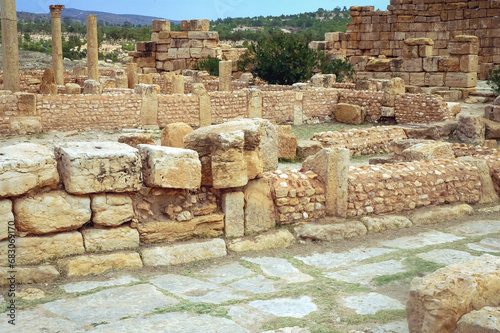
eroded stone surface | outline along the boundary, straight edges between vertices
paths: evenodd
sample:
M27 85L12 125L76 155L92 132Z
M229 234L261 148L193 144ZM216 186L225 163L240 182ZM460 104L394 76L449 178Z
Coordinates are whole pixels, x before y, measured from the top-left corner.
M0 240L6 239L8 236L9 225L13 228L15 227L14 222L14 216L12 210L12 201L9 199L3 199L1 200L0 201Z
M429 252L417 254L417 257L429 261L445 265L451 265L463 263L472 260L478 257L474 256L467 252L449 249L443 249L441 250L433 250Z
M230 316L232 320L241 326L246 328L252 331L259 330L263 323L272 319L276 317L269 313L264 312L257 309L244 304L235 305L226 307L228 311L228 316Z
M422 233L415 236L411 236L398 238L393 240L387 241L382 242L381 245L388 247L403 249L413 249L423 247L429 245L433 245L445 243L452 242L463 239L463 237L458 237L454 235L440 232L436 231L429 231L431 232Z
M31 332L35 333L56 332L69 332L82 333L86 331L82 326L82 325L46 310L42 308L37 308L31 311L20 311L16 313L17 317L16 319L22 318L22 320L15 320L16 325L14 326L10 324L5 320L0 321L0 331L5 332Z
M58 260L58 265L69 277L74 276L83 276L91 274L99 274L112 269L135 269L143 267L140 256L137 252L127 251L115 252L108 254L85 255Z
M329 224L307 224L301 225L295 228L295 233L296 231L298 237L306 239L318 240L327 241L332 241L342 239L347 239L355 237L364 236L367 232L367 228L360 222L352 221L347 223Z
M232 283L229 286L238 290L248 291L254 293L258 294L269 293L275 292L279 290L278 287L279 283L275 281L267 279L263 275L259 275L254 277L240 280Z
M241 279L253 274L253 271L249 269L244 267L237 263L232 263L227 265L216 267L211 268L201 271L200 274L206 278L206 279L215 283L222 283L231 281L237 279Z
M330 272L323 274L330 278L351 283L369 284L374 277L385 275L391 275L404 272L406 270L403 264L399 261L393 260L378 263L362 265L348 269L335 272Z
M477 244L468 244L468 247L473 250L485 252L500 252L500 239L494 238L486 238L482 240Z
M237 293L235 289L202 281L184 276L169 274L157 277L150 280L151 283L158 287L168 291L178 296L193 302L198 302L218 304L232 300L241 300L247 297Z
M468 222L456 227L449 228L449 232L457 235L461 235L470 237L481 236L500 232L500 220L481 220L479 221Z
M290 246L295 243L295 239L291 233L287 230L281 229L283 230L279 230L261 234L253 238L244 238L227 241L227 248L232 251L239 252L248 251L252 251L276 248L282 248Z
M302 318L311 313L317 310L317 306L313 303L311 298L307 296L303 296L297 299L285 298L266 300L259 300L248 303L248 305L257 309L264 312L270 313L276 316L281 317L285 317Z
M68 293L83 292L98 288L107 287L118 286L128 284L134 282L138 282L139 280L130 276L125 276L118 278L105 281L85 281L70 283L60 286L64 291Z
M118 226L131 220L134 216L134 211L131 197L127 194L105 193L101 194L92 195L91 206L93 215L92 218L93 223L104 226Z
M128 316L132 316L150 312L157 308L172 306L178 303L179 301L171 297L166 296L151 285L144 284L128 287L119 287L99 292L93 294L70 299L60 300L41 305L46 310L59 315L79 324L86 325L94 323L110 322Z
M305 282L313 280L314 278L306 274L301 272L285 259L269 257L251 258L245 257L244 260L260 265L263 272L267 275L275 277L278 277L288 283L292 283Z
M500 332L500 307L484 307L482 309L468 313L461 318L458 323L458 333L487 333Z
M24 284L45 283L54 282L59 279L60 275L59 271L55 267L51 265L38 265L40 266L24 267L16 267L16 271L15 275L17 285ZM10 267L0 267L0 287L9 285L10 281L6 279L10 277Z
M139 234L137 230L132 228L128 225L123 225L123 226L112 228L95 227L91 228L84 228L81 230L84 240L84 244L87 252L106 251L110 251L126 249L131 249L139 247Z
M346 267L355 264L359 261L369 258L378 256L396 251L396 250L380 248L356 248L348 251L349 252L335 253L329 252L320 254L318 253L305 257L296 256L295 258L302 261L306 264L314 266L321 269L336 269L342 267Z
M365 226L368 232L380 232L386 230L394 229L407 228L411 227L412 225L411 221L407 218L403 216L382 216L378 217L377 216L373 217L362 217L361 221Z
M80 194L106 192L118 192L137 191L141 188L142 184L141 161L138 150L126 144L113 142L75 142L56 147L55 151L58 162L58 169L67 192L75 194Z
M19 196L33 189L48 186L55 189L59 181L59 175L57 171L57 166L54 154L51 150L41 145L29 143L22 143L0 148L0 197Z
M429 224L438 223L458 218L475 213L474 210L470 205L464 204L457 204L459 205L448 206L430 207L423 211L417 211L411 214L409 218L414 224Z
M343 297L342 298L346 306L350 308L355 310L357 314L375 314L381 310L404 310L405 308L403 304L397 300L393 298L381 294L375 293L369 293L367 294Z

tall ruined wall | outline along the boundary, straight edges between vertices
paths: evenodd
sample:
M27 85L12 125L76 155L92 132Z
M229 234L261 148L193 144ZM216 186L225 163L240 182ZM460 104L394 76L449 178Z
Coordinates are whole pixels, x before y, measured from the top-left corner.
M479 76L482 80L487 77L488 70L500 64L500 39L498 31L500 24L500 2L483 0L479 1L469 1L451 0L447 1L423 0L392 0L386 11L374 11L374 6L354 6L350 8L352 20L347 26L347 35L340 38L344 40L347 56L354 56L369 55L373 56L384 55L390 57L403 57L403 41L410 38L426 37L435 41L433 56L443 56L448 55L448 42L458 35L474 35L480 39L479 63Z

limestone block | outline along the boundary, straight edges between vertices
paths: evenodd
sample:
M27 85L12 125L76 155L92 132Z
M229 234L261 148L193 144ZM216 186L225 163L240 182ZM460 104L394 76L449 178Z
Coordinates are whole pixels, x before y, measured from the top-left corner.
M154 140L150 134L144 133L126 133L121 135L118 139L119 144L120 143L124 143L130 146L135 148L140 144L154 145L156 144Z
M243 192L230 192L222 194L222 210L225 215L224 224L224 228L225 236L230 238L235 237L240 237L244 236L245 228L244 204L245 204L244 196Z
M125 269L137 269L143 267L141 258L137 252L127 251L119 252L108 254L85 255L59 260L57 264L65 274L67 277L78 276L84 276L92 274L100 274L108 270Z
M464 55L460 57L460 71L463 72L478 72L479 67L478 62L479 58L478 55Z
M245 207L244 205L245 221L245 235L250 235L264 231L273 229L275 227L277 218L275 211L275 207L271 192L271 183L269 178L263 176L263 178L250 181L244 189Z
M472 311L462 316L458 322L458 333L487 333L500 332L500 307L491 307L487 306L479 310Z
M391 73L392 72L402 72L404 71L404 67L405 59L403 58L392 58L394 59L390 59L390 63L389 64ZM368 89L356 89L359 90L370 90Z
M488 119L482 119L482 120L485 124L485 135L486 139L500 139L500 122L493 121Z
M226 61L220 61L219 64L219 91L231 91L232 81L231 77L232 71L232 62L233 61L230 60Z
M404 59L404 63L403 68L405 72L422 72L423 70L423 63L422 58L412 58L410 59Z
M483 145L485 138L485 124L482 120L482 117L476 116L460 116L458 125L456 133L458 138L462 141L466 143L478 145Z
M478 310L486 306L498 306L500 291L500 258L494 257L492 258L480 258L472 260L463 264L453 265L440 269L435 272L422 277L415 278L411 283L410 296L406 306L408 317L409 332L453 332L457 327L457 321L471 310Z
M476 87L477 85L477 73L462 73L458 72L456 73L447 73L445 78L445 82L446 86L450 87L471 88Z
M429 160L440 159L451 159L455 158L455 156L450 143L442 142L434 142L432 143L419 143L408 148L402 151L402 155L405 161Z
M37 115L36 108L36 96L35 94L25 93L14 93L17 97L18 101L18 106L19 116L25 117L28 116L35 116Z
M449 54L454 55L466 55L468 54L473 55L477 55L479 52L479 43L469 42L457 42L453 41L448 43L448 50Z
M65 84L65 93L68 94L81 94L82 89L81 86L75 83L69 83Z
M59 182L59 175L57 171L56 159L53 152L47 148L38 144L26 143L23 143L0 148L0 197L19 196L33 189L48 186L55 188Z
M403 46L402 55L404 59L414 59L419 58L419 46L417 45L410 45L404 44Z
M162 131L161 138L161 145L169 147L182 148L185 136L193 131L192 127L185 123L180 122L176 123L167 124Z
M255 118L251 120L259 125L262 131L262 135L261 140L259 146L259 156L262 161L263 165L263 170L264 172L277 170L278 166L278 136L277 127L270 122L269 120L260 118Z
M457 219L464 216L474 214L474 209L470 205L466 204L458 204L450 206L444 206L428 208L424 211L417 211L409 215L409 219L415 224L428 224L439 223L444 222L450 220Z
M80 194L106 192L118 192L137 191L142 187L141 160L138 150L126 144L113 142L72 142L56 147L55 150L58 162L58 168L65 187L66 191L73 194Z
M0 240L3 240L7 238L9 233L9 225L10 227L10 233L13 233L15 231L14 216L12 210L12 201L9 199L2 199L0 202Z
M146 243L152 243L166 241L174 241L196 237L216 237L221 236L224 228L224 214L211 214L209 215L198 216L187 221L177 222L179 221L157 221L137 223L136 226L139 232L141 242Z
M17 135L26 135L37 134L42 132L42 128L41 117L10 117L11 132Z
M184 189L196 189L200 187L201 183L201 164L198 155L196 151L186 149L160 146L144 145L139 145L138 147L142 160L142 169L145 185L153 187L175 188Z
M336 81L336 76L333 74L315 74L311 79L311 85L314 87L331 88Z
M239 80L245 82L252 82L254 78L252 73L244 73L240 76Z
M106 226L118 226L131 220L134 216L134 211L132 203L132 200L128 194L106 193L92 195L91 201L92 217L92 222L97 225Z
M485 118L496 122L500 122L500 106L496 105L489 105L485 107Z
M424 86L425 84L425 74L427 73L420 72L418 73L410 73L409 80L410 85L417 86L417 87Z
M235 252L252 251L257 251L269 249L280 248L285 248L290 246L295 243L295 238L288 230L282 229L281 230L273 231L262 234L252 238L243 238L231 240L227 240L227 246L228 250Z
M393 216L387 215L389 216L379 216L381 217L376 216L370 217L366 216L361 218L361 221L365 226L368 232L379 232L387 230L391 230L404 228L408 228L412 226L412 222L408 218L404 216Z
M434 45L434 41L432 39L428 38L408 38L404 40L404 44L407 45L411 46L426 45L432 46Z
M345 217L347 213L347 200L348 196L347 189L347 177L349 166L350 154L348 149L342 148L335 148L331 149L327 148L310 157L303 163L303 167L316 173L324 183L326 187L326 208L325 210L327 215L334 216Z
M209 27L210 27L208 19L197 19L193 20L182 20L181 23L181 31L209 31Z
M438 60L438 71L441 72L458 72L460 68L459 58L455 57L439 57Z
M261 141L263 130L259 123L248 119L245 120L229 122L218 125L204 127L196 130L184 137L184 147L198 152L202 166L202 185L212 185L216 188L225 188L238 187L246 185L248 181L248 175L254 173L247 170L247 161L246 157L255 157L255 155L245 153L244 151L257 151ZM263 162L253 161L251 165L248 169L253 169L260 166L262 169Z
M142 251L142 257L145 266L160 266L173 265L220 257L227 255L225 242L221 239L216 239L208 241L193 243L178 244L165 246L145 248Z
M84 249L82 236L80 232L75 231L71 232L59 233L47 236L25 237L16 237L16 265L30 265L37 264L55 259L77 254L81 254L85 251ZM0 244L0 266L7 266L7 261L8 241L2 241Z
M366 71L379 72L389 72L390 70L390 59L380 59L376 58L378 59L372 59L367 62L365 69Z
M263 160L258 150L244 150L244 156L246 167L247 175L247 179L250 179L249 180L258 178L262 175L263 171Z
M170 21L168 20L164 20L154 19L156 20L152 20L152 31L155 32L166 31L170 31L171 27Z
M438 72L439 68L439 61L440 57L436 56L430 56L432 57L427 57L423 59L423 70L427 72Z
M74 230L80 227L91 219L90 198L87 196L77 196L69 194L63 191L56 190L56 191L32 193L14 200L13 211L15 215L17 229L32 234L45 234L55 232Z
M444 86L444 73L440 73L439 72L435 73L425 73L425 82L424 82L426 86L436 87L440 87Z
M354 124L358 125L364 122L365 118L365 113L359 105L349 104L343 103L339 103L335 106L335 110L334 112L336 120L343 123Z
M141 112L141 124L144 126L158 126L158 105L157 86L150 84L139 84L135 86L134 93L142 97ZM151 77L150 75L147 76Z
M418 48L418 53L419 57L425 58L426 57L431 57L433 54L433 50L434 50L433 46L429 45L419 45Z
M100 89L101 94L103 90L106 89L115 89L116 87L116 80L108 77L102 77L99 79ZM98 94L96 93L89 93L91 94ZM87 92L88 95L89 92ZM85 85L84 88L85 90Z
M296 155L297 143L297 137L291 134L292 129L290 125L277 125L278 135L278 157L286 159L295 159Z
M477 169L481 179L482 189L482 194L480 199L479 204L486 204L497 203L500 199L498 195L495 190L495 186L492 178L490 175L490 169L487 164L485 160L473 158L475 157L466 156L464 157L459 157L459 159L467 162L473 166ZM498 145L495 140L496 149Z
M365 235L367 232L367 228L361 222L355 221L345 223L339 223L322 225L320 224L306 224L295 228L298 237L305 239L325 241L329 241L329 242L342 239L348 239Z
M304 160L308 158L310 156L314 155L320 151L323 147L321 143L317 141L309 140L299 140L297 146L297 156L300 160Z
M85 248L87 252L107 251L111 251L127 249L131 249L139 247L139 234L137 229L132 229L128 224L113 228L96 227L88 228L83 228L81 232L82 232Z
M404 80L400 78L393 78L388 82L384 89L384 94L382 104L385 106L394 106L394 103L396 95L400 94L404 94L406 90Z
M182 75L174 75L172 78L172 93L175 94L184 94L184 76Z
M52 68L47 68L44 72L41 83L40 88L40 94L51 95L57 95L57 86L55 82L55 77L54 72Z
M93 80L88 80L84 81L83 93L86 94L96 95L100 95L102 92L103 87L100 82Z
M50 265L39 265L41 266L29 267L21 267L17 266L15 275L16 279L16 284L34 284L51 283L56 281L60 278L60 274L54 266ZM12 274L8 272L12 269L7 267L0 267L0 287L8 286L9 282L7 278Z

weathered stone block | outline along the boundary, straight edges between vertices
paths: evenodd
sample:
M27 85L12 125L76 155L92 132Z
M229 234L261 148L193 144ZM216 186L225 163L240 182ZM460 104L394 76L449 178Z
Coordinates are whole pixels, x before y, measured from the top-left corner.
M477 86L477 73L473 72L475 73L447 73L445 77L445 82L446 86L451 87L472 88Z
M473 55L477 55L479 52L479 43L467 42L449 42L448 45L448 50L449 54L454 55L466 55L468 54Z
M155 32L166 31L170 31L171 27L170 21L168 20L164 20L154 19L156 20L152 20L152 31Z
M389 72L390 70L390 59L370 59L366 65L365 69L366 71L381 72Z
M264 172L277 170L278 166L278 134L276 126L272 124L269 120L260 118L255 118L251 120L259 125L262 131L262 137L259 146L259 156L262 161L263 165L263 170Z
M436 87L440 87L444 86L444 73L440 73L438 72L436 73L425 73L425 85L427 86Z
M458 333L485 333L500 332L500 307L491 307L487 306L479 310L472 311L462 316L458 322Z
M37 115L36 110L36 96L35 94L25 93L16 93L15 95L17 96L18 100L18 104L19 116L25 117L28 116L35 116Z
M226 61L220 61L219 64L219 91L231 91L232 83L232 62L233 61L230 60Z
M438 71L441 72L458 72L460 68L459 58L455 57L439 57L438 60Z
M475 157L466 156L464 157L459 157L460 160L465 161L475 167L478 171L480 178L481 185L482 189L482 193L481 198L479 202L481 204L486 204L497 203L500 199L498 195L495 190L495 186L493 182L492 176L490 176L490 169L487 164L485 160L473 158ZM495 145L497 150L498 146L497 141L494 141Z
M379 232L387 230L391 230L404 228L408 228L412 226L412 222L406 217L402 216L384 216L376 217L378 216L370 217L366 216L361 218L361 221L365 226L368 232Z
M37 264L55 259L77 254L81 254L85 252L81 233L76 231L71 232L59 233L48 236L26 237L20 237L16 238L16 265L28 265ZM0 266L7 266L8 241L2 241L0 244Z
M15 230L14 217L12 210L12 201L9 199L2 199L0 202L0 240L7 239L9 232L9 225L10 227L10 233L13 234Z
M71 95L77 94L81 94L82 90L82 87L79 85L75 83L67 83L65 86L65 93L68 94L73 94Z
M83 93L85 94L100 95L102 92L103 87L100 82L93 80L87 80L85 81L84 82Z
M419 72L417 73L410 73L409 80L410 85L417 86L417 87L424 86L425 84L425 74L427 74L423 72Z
M408 218L415 224L431 224L444 222L450 220L457 219L464 216L474 214L474 209L470 205L466 204L455 204L457 205L446 206L442 206L429 208L424 211L417 211L411 214Z
M427 57L423 59L423 70L427 72L437 72L439 69L439 61L440 57L436 56L431 56L433 57Z
M15 272L16 284L38 284L55 282L60 278L60 274L54 266L50 265L42 265L34 267L16 267ZM7 267L0 267L0 287L4 287L9 285L9 281L6 279L12 274L8 272L12 270Z
M93 215L92 218L92 222L97 225L108 226L118 226L131 220L134 216L134 211L132 203L132 200L128 194L103 193L101 194L92 195L91 206Z
M271 183L269 179L265 177L259 179L250 181L244 190L245 204L244 208L245 212L245 235L250 235L275 228L277 216L276 218L275 208L271 193Z
M462 141L466 143L478 145L483 145L485 138L485 125L481 117L477 116L460 116L458 125L456 133L458 138Z
M32 193L22 197L15 199L13 209L16 219L16 228L21 231L27 232L31 234L42 234L73 230L80 227L91 219L90 200L89 196L77 196L69 194L63 191L51 191L47 192Z
M84 245L87 252L107 251L111 251L137 248L139 245L139 234L137 230L131 228L127 225L114 228L105 228L101 227L85 228L81 230L83 237Z
M155 145L155 142L151 135L146 133L127 133L121 135L118 140L119 143L124 143L130 146L135 148L140 144Z
M425 160L444 159L451 159L455 158L455 156L450 143L440 142L436 142L432 143L419 143L402 151L403 158L407 161Z
M240 237L244 236L245 227L244 204L245 204L244 195L242 192L230 192L222 194L222 210L225 215L224 224L224 231L226 237Z
M138 84L135 86L134 93L142 97L141 112L141 124L144 126L158 126L158 99L157 86L152 84L152 76L148 74L146 75L150 78L151 84Z
M195 189L200 187L201 183L201 164L196 151L186 149L169 147L146 145L139 145L138 148L142 158L143 175L145 184L152 187L176 188L187 189Z
M362 223L357 221L346 223L324 224L326 225L316 224L308 224L297 227L295 231L298 237L305 239L325 241L329 241L329 242L342 239L348 239L365 235L367 233L367 229Z
M486 306L498 306L500 291L500 258L478 258L463 264L453 265L438 270L421 278L416 278L411 282L410 297L406 306L408 317L409 332L453 332L457 327L457 323L460 318L472 310L478 310Z
M405 87L405 83L403 79L399 78L394 78L390 80L389 81L384 89L384 94L382 104L385 106L394 106L395 97L399 94L404 94L406 90Z
M140 189L142 185L141 162L138 150L125 144L112 142L77 142L75 143L69 143L55 148L56 155L58 160L58 168L62 178L66 191L73 194L80 194L106 192L117 192L136 191Z
M339 103L335 106L335 110L334 112L336 120L343 123L354 124L360 124L364 122L365 118L365 114L360 106L352 104Z
M181 23L181 31L209 31L209 27L210 27L208 19L196 19L192 20L182 20Z
M22 143L0 148L0 197L19 196L33 189L48 186L55 188L59 181L59 175L57 171L56 159L53 152L47 148L38 144Z
M141 258L137 252L127 251L121 252L107 254L84 255L60 260L56 263L68 277L77 276L83 276L93 274L99 274L112 269L137 269L143 267Z
M167 124L162 131L161 138L161 145L169 147L182 148L185 136L193 131L193 128L185 123L180 122L176 123Z
M288 159L295 159L296 155L297 143L297 138L291 132L292 129L290 125L277 125L278 135L278 157Z
M311 85L314 87L331 88L336 81L336 75L332 74L315 74L311 79Z
M159 266L172 265L191 262L201 260L226 256L227 254L225 242L221 239L216 239L208 241L194 243L178 244L166 246L144 248L142 251L142 257L145 266Z
M259 235L255 237L251 238L243 238L232 240L227 241L227 248L231 251L237 252L250 251L254 251L277 248L285 248L290 246L294 244L295 240L294 236L287 230L282 229L282 230L273 231Z
M320 151L323 147L321 143L317 141L309 140L300 140L298 141L297 150L297 157L303 160L307 159L310 156L314 155Z
M422 58L413 58L411 59L404 59L404 63L403 68L405 72L422 72L423 70L423 63Z
M463 72L473 72L477 73L479 68L478 62L479 58L478 55L464 55L460 57L460 71Z
M41 117L10 117L11 132L17 135L26 135L37 134L42 132L42 128Z

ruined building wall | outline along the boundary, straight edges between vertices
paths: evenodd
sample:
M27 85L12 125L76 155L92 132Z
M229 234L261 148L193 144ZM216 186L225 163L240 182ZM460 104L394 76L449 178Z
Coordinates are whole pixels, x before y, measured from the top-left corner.
M476 36L480 39L479 61L480 65L478 71L480 79L486 79L488 70L500 65L500 39L498 35L498 28L500 24L500 3L496 1L469 1L451 0L446 2L430 0L392 0L386 11L374 11L374 6L353 6L350 10L352 21L347 27L347 36L340 36L343 41L348 56L357 56L368 55L373 56L384 55L390 57L403 57L403 41L410 38L426 37L435 41L433 56L448 56L448 42L458 35L471 35Z
M179 122L183 122L195 127L199 127L200 123L200 104L198 96L190 95L158 95L158 126L162 128L171 123Z

